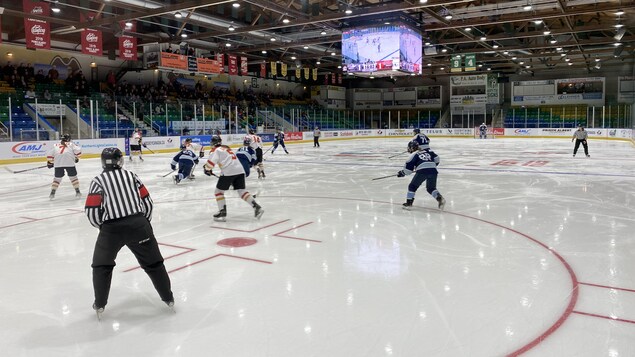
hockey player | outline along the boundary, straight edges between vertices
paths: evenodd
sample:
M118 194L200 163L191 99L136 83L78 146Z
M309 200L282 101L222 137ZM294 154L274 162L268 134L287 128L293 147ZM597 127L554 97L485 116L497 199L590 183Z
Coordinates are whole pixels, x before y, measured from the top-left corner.
M212 169L217 166L221 169L221 174L217 182L215 193L217 204L220 211L213 215L214 221L225 221L227 213L224 192L231 187L235 189L240 197L254 208L254 214L257 219L260 219L264 211L247 190L245 186L245 171L234 153L230 147L222 144L221 136L215 135L211 137L211 143L212 149L209 158L204 166L204 173L209 176L213 175Z
M485 123L482 123L479 127L479 138L482 139L487 139L487 127Z
M204 150L204 146L200 144L194 143L193 142L191 138L186 138L183 142L184 145L191 151L196 154L197 152L199 158L203 158L205 154ZM190 171L189 179L194 179L195 177L194 171L198 163L198 161L197 161Z
M51 188L49 199L53 200L55 198L55 194L66 172L76 193L76 197L81 197L81 193L79 187L79 182L77 176L77 171L75 165L78 162L81 155L81 151L80 147L73 143L69 134L64 134L61 139L60 143L54 145L47 153L47 168L54 168L54 179Z
M409 142L407 150L410 155L403 169L397 173L397 177L403 177L414 172L415 174L408 187L407 199L403 206L404 209L411 209L417 190L425 180L427 192L437 200L439 209L443 210L445 205L445 200L436 187L437 178L438 172L436 168L439 164L440 160L439 156L429 149L420 150L416 141Z
M250 168L256 165L257 161L256 151L251 147L251 136L247 135L244 139L243 143L243 147L239 148L236 153L236 155L242 165L245 172L245 177L249 177L250 173Z
M271 152L272 156L273 155L279 144L283 148L286 154L290 154L289 153L286 148L284 141L285 135L282 129L278 128L276 133L274 135L274 141L273 148Z
M413 131L414 135L415 134L412 140L413 141L415 141L418 145L420 150L430 149L429 148L430 139L425 134L421 132L419 128L415 128Z
M314 129L313 135L314 139L314 147L320 147L319 141L320 135L321 137L321 132L319 128L319 127L316 126Z
M249 133L251 137L251 142L250 147L255 150L256 156L256 168L258 172L258 178L263 179L266 177L264 169L263 159L262 140L255 132L253 129L249 129Z
M172 171L177 169L176 165L178 164L178 174L173 176L174 183L177 184L186 177L191 179L190 175L195 165L198 165L199 159L195 153L188 149L186 145L181 145L181 151L172 159L171 165Z
M133 154L137 154L139 157L140 161L144 161L142 155L142 148L141 150L142 142L142 133L141 129L137 128L135 128L132 134L129 145L129 160L133 162Z

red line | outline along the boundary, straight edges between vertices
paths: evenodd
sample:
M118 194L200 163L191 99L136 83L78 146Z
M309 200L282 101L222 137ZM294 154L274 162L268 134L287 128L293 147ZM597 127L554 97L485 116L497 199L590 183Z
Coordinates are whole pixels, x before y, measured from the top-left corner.
M251 230L244 230L231 228L215 226L209 226L212 228L241 232L248 233L252 233L257 231L263 229L276 225L289 221L291 219L288 219L281 221L268 225L258 228Z
M626 319L616 318L608 316L595 314L577 311L571 311L574 313L587 316L602 318L610 320L623 322L628 323L635 324L635 321Z
M217 257L223 256L240 259L257 262L268 264L272 264L272 262L261 260L250 258L243 257L224 254L216 254L216 255L205 258L185 265L174 269L169 271L168 272L168 273L172 273L183 269L203 262L213 259Z
M575 274L572 268L566 260L562 256L545 244L528 235L518 231L493 222L470 216L458 213L448 212L446 211L443 213L455 215L471 219L495 226L511 231L537 244L546 249L560 261L568 272L570 276L572 286L570 302L556 322L540 335L522 347L508 354L507 356L512 357L518 356L530 350L553 334L568 318L574 310L573 310L577 302L579 294L579 283Z
M0 229L16 226L29 223L51 219L55 218L70 215L77 214L80 212L72 212L74 213L69 213L53 216L42 218L36 219L30 220L32 221L20 222L8 225L2 226L0 226Z
M157 243L160 245L171 247L182 249L193 251L197 249L187 247L179 246L171 244L163 243Z
M186 251L168 256L164 258L164 261L181 255L189 253L196 250L197 249L179 246L163 243L157 243L160 245L182 249L186 250ZM141 268L139 265L135 267L124 270L124 272L128 272Z
M26 219L32 221L37 221L41 219L39 219L27 217L23 217L21 216L17 218L19 218Z
M620 288L618 287L608 286L595 284L587 283L580 282L581 285L585 285L590 286L604 288L618 290L635 293L635 289Z
M302 227L310 224L314 222L308 222L297 226L295 226L287 230L273 234L273 236L279 237L282 238L292 239L305 241L309 241L318 243L322 243L322 241L310 239L294 237L282 235L282 234Z
M27 191L51 185L52 184L48 183L46 184L29 188L27 188L19 190L13 190L6 192L4 192L0 193L0 195L5 195L14 193L18 192Z

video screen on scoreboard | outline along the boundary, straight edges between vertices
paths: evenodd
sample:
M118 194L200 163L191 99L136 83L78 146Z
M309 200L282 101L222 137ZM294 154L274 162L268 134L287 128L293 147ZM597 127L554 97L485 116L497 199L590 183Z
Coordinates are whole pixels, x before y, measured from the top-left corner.
M351 28L342 32L342 49L343 67L345 71L356 73L363 72L375 72L391 70L398 70L410 73L421 73L422 49L422 40L420 32L404 24L396 24L359 28Z

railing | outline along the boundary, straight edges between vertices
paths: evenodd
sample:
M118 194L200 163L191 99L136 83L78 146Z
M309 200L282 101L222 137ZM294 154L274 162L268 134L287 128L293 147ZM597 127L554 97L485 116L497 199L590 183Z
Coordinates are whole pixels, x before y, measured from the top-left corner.
M534 107L510 108L504 121L505 126L515 128L543 127L547 128L570 127L574 127L582 125L586 127L603 128L629 128L633 126L633 109L632 105L610 105L598 107L577 106L556 106Z

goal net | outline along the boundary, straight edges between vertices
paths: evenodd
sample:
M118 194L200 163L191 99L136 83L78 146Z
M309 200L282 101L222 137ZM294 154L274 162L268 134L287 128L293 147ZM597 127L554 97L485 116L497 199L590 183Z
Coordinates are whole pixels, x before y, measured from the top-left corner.
M480 129L480 127L475 127L473 133L474 131L474 138L477 139L494 139L495 137L494 131L492 127L487 127L487 129L485 137L482 136Z

